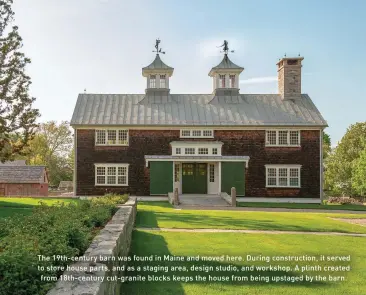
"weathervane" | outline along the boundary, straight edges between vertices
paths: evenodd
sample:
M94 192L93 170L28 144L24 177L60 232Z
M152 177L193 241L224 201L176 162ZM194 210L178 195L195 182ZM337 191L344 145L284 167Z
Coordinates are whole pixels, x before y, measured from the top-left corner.
M224 43L220 46L218 46L218 48L221 47L223 47L223 50L219 52L224 52L226 57L227 57L228 52L234 53L233 52L235 51L233 50L230 51L228 45L228 41L226 40L224 40Z
M151 52L156 52L157 54L161 53L164 54L166 53L162 51L162 48L159 48L159 45L161 41L159 38L157 39L156 40L155 48L157 49Z

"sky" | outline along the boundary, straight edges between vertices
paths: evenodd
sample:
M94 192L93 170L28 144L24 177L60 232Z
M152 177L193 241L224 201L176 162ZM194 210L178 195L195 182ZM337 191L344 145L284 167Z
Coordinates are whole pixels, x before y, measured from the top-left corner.
M170 82L171 93L212 93L212 81L208 74L209 70L221 61L222 55L218 46L228 39L230 49L236 50L229 55L233 62L245 68L240 77L240 93L277 93L277 75L276 62L283 56L303 56L302 93L308 93L330 126L325 131L330 134L333 146L341 139L350 124L366 121L366 1L360 0L285 1L279 0L230 1L202 0L151 0L147 1L103 0L15 0L13 7L15 14L15 22L23 39L23 50L32 61L27 73L32 77L31 95L37 98L35 105L41 112L40 122L70 120L79 93L114 93L145 93L146 82L141 73L141 68L150 64L154 58L155 39L161 38L161 47L167 53L160 58L175 70Z

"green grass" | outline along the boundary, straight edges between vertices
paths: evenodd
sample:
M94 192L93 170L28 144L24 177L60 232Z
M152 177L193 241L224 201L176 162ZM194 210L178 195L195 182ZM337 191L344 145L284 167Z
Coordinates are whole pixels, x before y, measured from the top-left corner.
M195 281L187 283L183 282L128 282L123 285L122 295L132 294L145 295L182 295L211 294L236 295L240 294L263 295L305 295L309 294L330 295L358 295L365 294L364 284L366 280L366 254L364 250L365 238L355 237L296 235L239 234L235 233L190 233L156 232L136 230L133 235L130 255L145 256L156 255L195 256L219 256L223 255L238 256L254 255L271 256L292 256L313 255L319 257L320 254L327 255L340 255L344 256L351 255L351 272L332 272L326 273L317 271L300 273L294 270L295 265L326 265L321 262L272 262L273 265L291 266L290 272L279 271L275 272L264 271L234 272L235 275L271 276L291 276L305 274L313 276L319 274L327 276L346 276L346 282L301 282L291 283L287 282L267 283L262 281L256 282L235 283L231 281L227 282L212 282L208 283ZM185 265L189 271L177 272L172 271L152 273L156 276L192 276L195 280L195 275L199 274L203 276L213 275L213 272L192 272L189 268L193 264L202 266L202 262L132 262L128 265L134 267L148 265L180 266ZM225 261L212 263L206 262L205 265L215 267L233 264L240 266L261 265L269 265L264 262L242 262L230 263ZM232 277L233 272L216 272L215 275ZM346 262L327 262L328 265L346 265ZM128 273L132 275L147 275L148 273L141 271Z
M40 204L40 202L44 202L45 204L50 205L60 202L65 203L78 202L78 199L66 198L27 198L13 197L15 198L9 197L0 197L0 208L3 207L12 207L27 208L31 208Z
M301 209L310 209L333 210L347 210L362 211L366 211L366 206L362 205L347 204L343 205L331 204L327 205L319 204L308 204L286 203L270 203L238 202L238 206L243 207L269 208L278 208Z
M29 215L32 213L32 209L30 208L0 208L0 218L4 218L20 214L21 215Z
M331 219L331 217L338 218L366 218L364 214L317 213L283 212L261 212L210 210L176 210L167 202L139 202L136 222L136 227L185 228L207 228L230 229L270 230L297 231L317 231L322 232L326 231L352 233L366 233L366 227Z

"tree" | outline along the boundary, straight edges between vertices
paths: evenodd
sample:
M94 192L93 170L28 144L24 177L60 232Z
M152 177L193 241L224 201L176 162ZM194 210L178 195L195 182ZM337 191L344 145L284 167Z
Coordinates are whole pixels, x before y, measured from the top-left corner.
M323 159L326 159L329 155L331 152L331 139L329 135L323 131Z
M357 160L354 161L354 169L352 179L352 186L356 193L362 196L366 196L366 143L364 143L364 149L361 151L360 156Z
M44 165L48 168L50 184L54 186L58 185L61 180L72 180L73 168L73 137L68 122L64 121L59 124L53 121L49 121L40 125L34 138L29 142L29 146L24 150L28 155L22 158L27 160L27 164L34 165Z
M14 14L11 8L13 0L4 0L0 2L0 162L13 159L18 154L22 154L27 144L34 134L35 128L37 127L36 120L39 115L39 110L31 108L35 98L29 96L29 87L31 83L30 77L25 72L26 67L31 61L20 51L22 47L22 39L18 32L18 26L13 26L6 35L5 33L6 29L13 19Z
M352 185L352 177L354 172L355 162L360 158L361 154L365 147L366 137L366 122L357 123L350 126L334 151L330 154L326 160L325 184L334 194L343 194L348 195L357 194L357 192Z

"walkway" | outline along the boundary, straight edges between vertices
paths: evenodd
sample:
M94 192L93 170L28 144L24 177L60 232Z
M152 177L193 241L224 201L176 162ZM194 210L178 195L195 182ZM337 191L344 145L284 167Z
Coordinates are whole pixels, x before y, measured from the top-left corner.
M181 228L183 229L171 228L141 228L139 227L134 229L143 230L157 231L170 232L184 232L207 233L237 233L260 234L286 234L317 235L340 236L366 237L366 234L356 233L329 232L325 232L291 231L277 231L267 230L269 231L263 230L243 230L237 229L239 230L229 229L187 229Z
M225 200L218 195L212 194L183 194L178 196L181 204L176 207L181 208L185 207L189 208L197 206L197 208L206 207L216 208L219 207L224 209L228 207L229 205Z

